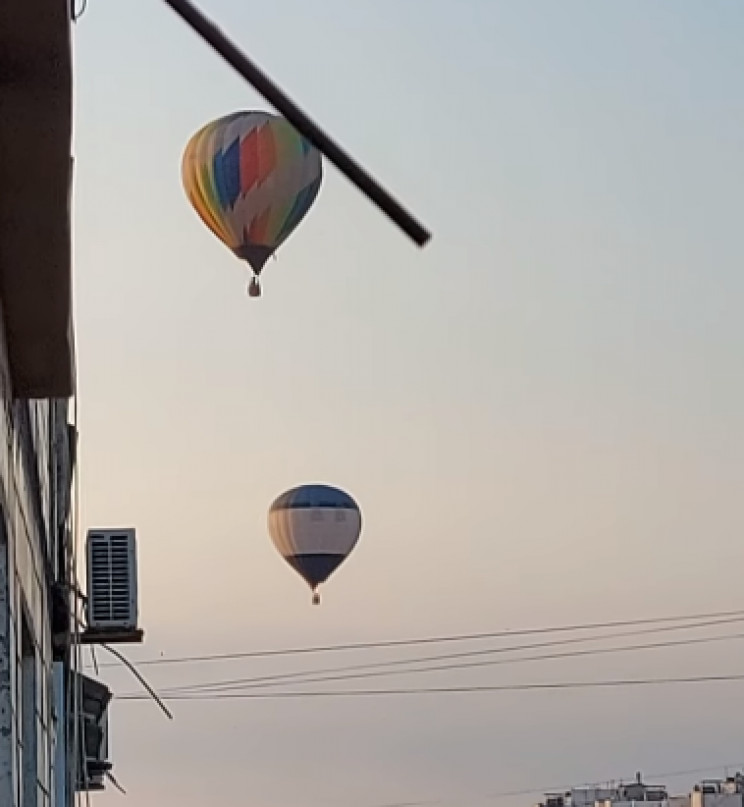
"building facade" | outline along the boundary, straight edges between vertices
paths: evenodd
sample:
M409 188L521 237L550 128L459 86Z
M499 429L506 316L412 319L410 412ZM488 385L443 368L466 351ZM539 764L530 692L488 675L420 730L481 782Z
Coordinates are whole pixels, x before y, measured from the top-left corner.
M72 323L71 267L72 75L70 0L26 0L17 4L0 3L0 235L0 807L66 807L74 785L70 714L79 712L70 645L70 486L75 440L68 425L68 407L75 390L74 342Z
M4 338L0 344L0 804L4 807L61 807L70 775L66 736L69 732L64 687L72 680L69 647L69 621L66 617L68 599L70 496L74 437L67 418L67 399L31 400L13 399Z
M703 780L695 786L691 795L691 807L744 807L744 774L737 772L734 776L723 779L715 779Z

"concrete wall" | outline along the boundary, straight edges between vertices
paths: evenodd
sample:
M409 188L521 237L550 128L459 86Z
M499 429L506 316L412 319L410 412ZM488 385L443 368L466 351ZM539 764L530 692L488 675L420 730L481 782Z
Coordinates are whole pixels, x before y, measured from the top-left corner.
M600 788L602 787L588 787L586 788L575 788L571 790L570 803L572 807L594 807L595 803L613 799L617 797L618 791L616 787Z
M744 801L744 794L740 793L711 793L693 792L692 797L692 807L743 807Z
M72 108L72 74L70 0L23 0L19 2L0 2L0 186L0 289L6 326L6 339L15 394L25 397L72 396L74 385L74 348L71 321L71 253L70 216Z

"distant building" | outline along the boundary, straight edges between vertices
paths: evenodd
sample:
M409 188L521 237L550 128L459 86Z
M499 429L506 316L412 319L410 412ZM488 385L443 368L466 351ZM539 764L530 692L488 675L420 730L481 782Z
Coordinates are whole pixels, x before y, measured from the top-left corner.
M598 803L603 803L618 797L618 787L586 787L584 788L573 788L570 793L567 807L593 807Z
M736 772L735 776L724 779L713 779L703 780L695 786L691 794L691 807L744 807L744 775Z
M565 792L553 793L546 793L543 801L538 803L535 807L744 807L744 774L740 773L724 779L705 779L695 786L690 794L670 796L666 787L661 785L649 785L644 783L639 772L635 781L604 787L595 786L575 788Z
M633 807L637 804L641 804L645 807L670 807L668 793L665 787L660 785L649 785L644 783L639 772L634 783L620 784L616 789L616 793L603 801L596 803L596 807ZM677 805L677 807L686 807L686 805Z
M643 782L640 772L633 783L621 784L606 787L594 786L573 788L565 793L547 793L543 802L539 803L536 807L630 807L637 803L643 803L645 807L668 807L668 795L665 787L656 785L648 785ZM674 807L684 807L682 804Z

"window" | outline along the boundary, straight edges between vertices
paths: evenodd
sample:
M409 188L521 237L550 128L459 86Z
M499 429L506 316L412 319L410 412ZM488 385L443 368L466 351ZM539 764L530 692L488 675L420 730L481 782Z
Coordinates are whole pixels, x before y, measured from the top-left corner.
M21 784L21 807L37 807L37 757L38 745L36 692L37 694L37 661L36 650L25 613L22 613L20 619L20 661L18 670L19 708L20 725L18 734L19 738L19 773Z

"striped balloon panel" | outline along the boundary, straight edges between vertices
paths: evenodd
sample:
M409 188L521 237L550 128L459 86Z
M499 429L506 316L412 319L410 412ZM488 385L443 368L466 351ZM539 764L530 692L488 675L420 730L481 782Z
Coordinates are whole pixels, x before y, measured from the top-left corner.
M331 507L312 508L306 507L294 508L272 508L268 518L268 529L274 544L280 553L313 587L325 581L332 572L342 563L355 547L361 533L361 515L358 509Z
M359 510L357 503L349 494L338 488L326 484L316 483L314 484L304 484L286 491L275 499L271 506L270 510L310 508L338 508Z
M198 214L215 235L242 258L250 255L250 247L266 247L268 255L286 240L306 214L317 196L322 182L321 154L283 118L263 112L247 111L227 116L205 126L192 137L185 150L182 162L182 180L187 196Z

